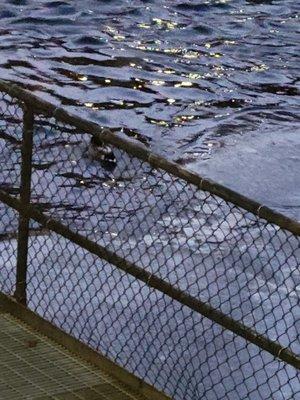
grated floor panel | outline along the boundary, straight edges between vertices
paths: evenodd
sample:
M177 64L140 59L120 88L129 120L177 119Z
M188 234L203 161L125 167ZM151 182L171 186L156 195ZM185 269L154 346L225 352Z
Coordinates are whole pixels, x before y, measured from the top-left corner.
M0 313L0 400L74 400L78 399L85 400L146 400L140 396L135 394L108 375L96 368L73 356L66 350L42 335L32 330L20 321L6 313Z

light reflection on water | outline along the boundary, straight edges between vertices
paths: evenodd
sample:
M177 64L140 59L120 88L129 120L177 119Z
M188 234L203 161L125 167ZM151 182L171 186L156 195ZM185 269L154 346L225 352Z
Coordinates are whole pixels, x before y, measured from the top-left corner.
M295 1L249 0L191 1L179 0L127 1L123 0L99 1L68 1L0 0L0 77L20 82L40 94L96 120L102 124L143 140L156 152L163 153L183 164L193 165L200 160L200 171L211 160L216 162L220 176L226 172L220 167L225 164L234 184L243 187L237 166L232 167L233 157L238 155L234 145L237 135L247 143L247 153L253 158L267 137L270 142L271 151L263 153L265 159L272 156L273 149L279 148L280 157L274 158L277 169L285 154L289 163L282 178L289 186L279 190L286 197L281 202L281 207L296 205L295 216L299 212L299 189L289 192L296 180L288 172L295 171L300 163L299 155L292 154L293 148L299 147L295 134L298 121L296 112L298 88L297 37L299 7ZM75 181L65 189L72 197L70 203L74 206L74 198L80 190L87 190L102 183L102 178L97 176L99 167L85 164L82 168L86 175L78 173L78 162L84 163L79 152L78 160L70 157L70 166L64 160L64 176L60 164L58 180L67 179ZM39 165L37 179L44 175L39 170L56 169L57 155L71 152L74 142L62 143L57 140L51 151L45 146L39 149L40 160L50 163ZM191 241L187 242L190 233L182 229L186 222L167 216L160 221L161 225L186 241L185 251L189 251ZM90 221L85 199L79 196L77 200L86 204L67 209L80 225ZM148 246L166 246L169 237L145 234L144 240ZM105 181L103 185L107 191L114 185L124 197L128 194L122 187L130 188L126 181ZM278 183L278 174L269 166L269 186L264 182L267 192L272 193L274 182ZM108 236L116 237L116 231L108 229L96 220L94 234L102 237L104 227ZM55 199L50 189L45 181L37 195ZM275 131L283 137L274 143L270 136ZM217 158L228 157L229 161L218 165ZM135 249L136 243L131 236L126 242ZM262 297L254 300L260 303L264 295L255 288L255 294ZM256 183L246 177L245 187ZM123 217L118 208L117 217ZM253 197L260 199L258 191ZM264 163L258 172L264 171ZM6 176L11 177L11 169ZM261 156L260 164L265 162Z
M155 152L163 153L182 164L191 166L220 180L224 179L236 189L247 192L247 185L206 167L208 161L223 148L231 147L236 138L247 143L250 134L261 138L261 142L275 131L288 138L290 131L295 131L298 121L296 112L298 88L297 84L298 68L297 59L299 38L297 34L299 5L293 1L262 0L258 1L224 0L190 1L179 0L149 1L50 1L36 2L32 0L14 1L2 1L0 3L0 77L17 81L48 98L58 101L72 109L79 108L82 114L116 130L123 128L125 132L138 135L151 145ZM249 193L262 201L269 201L259 190ZM289 202L294 207L298 191ZM295 161L295 172L300 163ZM278 176L283 173L278 166Z
M276 199L282 211L290 210L300 218L299 193L300 181L296 174L300 165L299 150L300 144L296 134L297 78L297 30L298 24L297 3L293 1L252 0L186 1L182 0L124 1L14 1L0 1L0 77L17 81L37 92L107 126L143 140L156 152L163 153L179 162L221 179L225 177L233 186L245 192L253 186L257 200L263 197L260 186L263 170L268 178L262 183L269 198ZM65 215L83 229L88 227L96 237L102 237L111 243L121 242L113 218L118 219L126 244L133 249L138 247L129 223L124 229L124 204L129 204L127 220L134 219L142 207L128 201L128 190L134 191L142 184L98 176L99 167L83 157L82 140L72 142L65 131L39 138L50 140L52 147L38 144L35 150L35 199L45 199L44 207ZM155 231L144 232L143 241L150 248L180 245L180 251L195 252L200 266L198 239L185 219L176 218L170 213L159 220ZM120 206L111 198L114 212L105 212L108 222L91 207L91 198L99 204L99 198L113 187L125 200ZM3 159L7 162L4 178L5 188L15 180L12 171L20 161L19 141L10 143L17 149L14 160L7 151L7 139L1 131ZM265 305L269 293L263 283L261 288L254 288L256 298L245 291L246 300ZM201 230L214 230L216 250L222 252L223 232L215 230L219 220ZM194 373L179 364L175 356L174 369L180 377ZM221 280L227 273L233 285L238 284L232 277L234 262L225 272L219 268ZM52 171L58 184L50 186L43 176ZM279 371L272 382L286 380L285 371ZM144 180L147 203L151 192L153 202L158 202ZM238 288L227 295L234 302L240 293ZM58 188L66 194L62 209L60 196L54 191ZM205 221L217 217L209 208ZM166 186L165 192L169 196L177 186ZM161 351L158 355L163 362L165 369L169 366ZM186 266L178 256L174 277L178 271L178 265ZM141 219L137 218L132 230L137 232ZM204 250L209 254L212 244L204 243ZM239 361L246 373L250 363ZM193 337L190 351L198 351ZM264 282L271 283L268 274L260 279ZM200 393L202 382L197 381L195 387ZM154 187L160 195L163 191L155 182ZM169 327L176 333L178 321ZM209 370L217 372L214 360ZM222 363L225 376L229 365ZM288 296L295 291L293 287L288 287ZM253 164L252 177L246 173ZM206 343L213 347L215 342L210 339ZM252 399L263 398L254 392ZM287 317L296 319L288 309ZM150 311L142 320L151 319ZM190 356L187 351L187 362L191 367ZM237 400L241 394L237 392L232 394ZM280 271L277 284L282 285ZM288 161L281 173L280 166ZM183 331L183 338L188 337L188 332ZM190 218L191 224L200 220ZM267 271L275 279L274 271ZM10 189L14 194L16 189L13 185ZM242 357L248 358L248 349ZM174 205L178 201L174 193ZM271 398L266 390L265 398ZM275 161L268 164L270 157Z

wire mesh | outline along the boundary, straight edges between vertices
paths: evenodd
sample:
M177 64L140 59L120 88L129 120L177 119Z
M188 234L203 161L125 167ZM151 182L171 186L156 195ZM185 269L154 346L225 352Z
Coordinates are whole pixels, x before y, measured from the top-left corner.
M12 97L6 93L0 91L0 147L1 157L0 170L1 178L0 189L5 190L10 194L15 195L19 193L20 177L21 153L22 135L22 127L23 113L22 108L18 99Z
M19 192L20 184L21 152L23 111L19 100L0 90L0 152L1 156L0 167L0 189L14 196L18 196ZM0 261L0 291L9 294L13 294L15 287L15 272L12 268L15 264L15 256L17 245L18 213L0 201L0 252L1 256Z
M91 135L55 118L39 114L35 116L32 170L31 204L51 220L59 221L67 228L149 273L192 297L212 307L293 353L295 357L300 353L299 332L300 238L285 230L219 197L140 159L113 145L94 144ZM300 395L300 381L296 368L285 363L231 331L222 327L159 290L150 287L150 282L142 282L47 227L31 220L30 227L27 285L28 306L51 322L176 399L293 399ZM14 262L3 267L7 274L14 275Z

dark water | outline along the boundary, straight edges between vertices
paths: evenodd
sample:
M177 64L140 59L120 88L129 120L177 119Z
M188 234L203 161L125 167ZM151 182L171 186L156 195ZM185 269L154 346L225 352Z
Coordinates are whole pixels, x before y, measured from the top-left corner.
M300 180L298 172L300 165L300 132L297 111L299 88L299 2L263 0L151 1L61 1L1 1L0 2L0 77L20 82L45 97L53 99L71 108L79 108L82 114L98 121L103 125L143 137L155 152L163 153L175 160L274 207L300 218Z
M299 82L299 3L292 1L212 1L112 1L0 1L0 78L19 82L37 93L116 130L139 136L151 149L232 187L300 220L300 165ZM197 315L190 329L186 313L179 316L176 308L136 281L131 280L60 237L46 235L32 239L30 254L30 283L34 288L46 286L44 291L35 290L31 300L33 309L40 303L46 317L74 333L81 332L84 340L96 347L100 336L104 345L103 352L177 398L199 400L204 392L207 399L226 398L237 400L242 398L283 400L296 398L299 393L299 381L292 368L284 366L266 354L261 355L267 368L265 373L258 361L258 351ZM146 257L155 246L167 248L171 234L186 258L183 266L181 255L173 251L159 271L175 279L182 273L181 286L199 282L202 295L209 286L213 297L223 288L220 298L227 305L253 319L281 344L298 346L297 335L299 278L297 273L296 242L294 264L284 266L278 253L273 260L272 250L255 227L250 231L257 240L254 247L233 243L233 252L218 243L224 241L224 232L215 231L215 224L198 231L213 229L216 236L215 249L211 244L198 255L195 232L186 226L187 222L196 224L199 219L187 220L179 213L175 219L159 210L158 227L163 227L169 237L151 229L141 233L137 222L138 212L125 206L130 216L128 220L116 213L124 239L111 227L115 220L85 207L108 192L105 206L116 205L112 190L103 188L94 178L100 167L83 157L82 140L72 142L66 132L58 131L42 139L51 141L51 146L37 144L34 156L35 165L49 161L49 169L35 168L33 176L34 197L62 204L62 199L74 207L77 224L86 230L97 227L100 237L119 247L129 244ZM0 242L3 265L1 271L10 275L9 283L13 281L15 261L15 240ZM4 140L1 152L5 180L16 180L11 170L17 166L20 151L11 156L11 149ZM208 283L201 262L212 248L217 260L221 251L229 253L226 268L215 268L216 262L206 264ZM63 186L61 181L71 176L63 173L73 168L78 177L92 175L91 186ZM4 208L0 231L15 228L16 216ZM60 315L65 299L57 289L63 280L68 283L64 288L72 311L69 315ZM135 359L131 355L136 346L132 332L132 321L142 328L138 331L140 348ZM105 308L116 306L120 316L112 322ZM126 191L119 187L121 203L132 205L126 198L131 187L128 183ZM246 249L250 251L244 253L239 266L230 258ZM163 334L164 347L153 345L153 338ZM227 214L231 234L239 231L232 226L232 213ZM43 295L50 302L46 307L41 304ZM173 197L165 182L165 195ZM102 333L100 320L105 322L106 331ZM140 243L133 241L137 231ZM176 336L180 325L181 340ZM157 376L157 368L165 373ZM194 265L201 267L198 275ZM149 204L149 192L144 193ZM145 210L136 203L137 210ZM146 354L150 342L153 347ZM282 304L282 314L277 309ZM158 186L159 195L164 191ZM173 201L177 204L176 192Z

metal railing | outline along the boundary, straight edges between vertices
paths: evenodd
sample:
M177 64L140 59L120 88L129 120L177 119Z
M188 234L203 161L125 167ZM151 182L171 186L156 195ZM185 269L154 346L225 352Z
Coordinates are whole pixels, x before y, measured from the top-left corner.
M299 359L300 224L221 185L206 179L152 153L143 144L84 120L36 97L15 85L0 81L0 144L1 148L0 175L0 289L43 317L175 399L291 399L300 394ZM100 145L109 146L114 159L113 164L91 158L88 151L92 135Z

